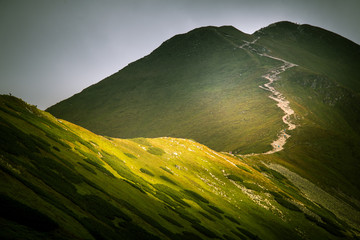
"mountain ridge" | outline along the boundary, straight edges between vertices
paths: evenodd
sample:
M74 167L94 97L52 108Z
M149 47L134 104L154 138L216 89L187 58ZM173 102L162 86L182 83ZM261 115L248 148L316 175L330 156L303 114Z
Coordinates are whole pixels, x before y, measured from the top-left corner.
M281 61L264 57L265 54L297 64L297 68L292 68L279 75L273 86L287 99L295 113L291 119L299 128L287 132L291 137L284 147L284 151L279 152L274 159L289 166L291 170L314 182L321 183L323 188L335 195L339 195L335 189L342 189L347 195L360 198L360 187L357 175L360 143L360 108L359 83L357 69L360 63L359 46L326 30L308 25L299 25L283 21L262 29L252 35L245 34L232 27L207 27L193 30L188 34L180 34L166 42L147 56L137 61L115 74L69 99L48 109L54 115L71 121L102 135L124 137L122 138L168 136L193 139L215 150L244 154L268 152L272 149L271 143L277 138L280 131L287 127L282 120L283 112L260 86L268 81L261 76L282 65ZM261 37L248 49L238 48L246 42L253 42L257 37ZM344 52L337 49L351 49ZM291 31L284 35L289 27Z
M207 92L196 91L196 88L205 88L208 92L213 85L218 83L219 89L228 88L235 84L234 74L239 71L232 68L233 74L226 76L229 80L229 87L225 85L225 81L223 84L214 82L217 74L215 70L211 70L212 64L208 63L211 58L216 64L220 61L218 56L212 54L212 52L207 51L208 47L202 50L202 45L207 44L207 46L217 46L219 52L226 50L228 54L232 54L233 46L230 45L216 34L211 28L204 28L195 30L191 33L198 39L199 37L203 44L197 43L194 41L188 41L183 38L189 35L184 34L174 37L171 42L175 40L183 46L184 41L190 45L190 48L186 46L182 49L186 49L186 53L179 50L175 52L171 49L162 51L162 54L168 59L159 63L156 59L149 64L150 66L146 66L139 72L135 72L131 69L135 64L139 64L139 60L130 65L122 71L123 75L130 73L138 79L135 81L129 82L130 80L123 79L124 83L120 90L121 92L125 88L132 92L138 85L142 84L146 85L151 83L143 81L154 81L154 76L157 82L153 84L162 85L164 89L161 89L163 96L158 96L161 98L157 101L173 97L169 94L176 94L174 101L184 101L178 98L185 97L191 99L196 93L200 97L195 97L194 101L203 101L201 97L209 97L203 95ZM189 67L191 70L191 65L194 65L193 62L187 63L186 59L182 59L185 54L190 55L201 68L209 69L210 73L201 72L197 71L197 67L192 70L188 71ZM181 78L182 80L177 82L183 82L192 86L192 89L189 94L178 92L178 89L187 88L184 86L169 81L175 78ZM138 96L133 96L140 101L149 102L151 101L147 95L148 89L144 87L138 92L146 97L145 101ZM146 65L150 61L149 57L156 58L155 54L160 54L158 50L154 50L153 53L141 59ZM105 82L113 82L112 84L117 81L115 76L103 80L105 81L98 84L99 88L105 84ZM253 59L250 61L259 61L255 56L247 56L247 53L241 53L239 57L242 58ZM146 135L146 131L142 128L137 135L137 137ZM162 77L158 78L156 73L151 73L155 67ZM211 34L211 41L215 41L217 43L207 42L207 34ZM198 107L191 112L201 111L202 106L196 106ZM196 82L191 80L192 82L185 80L191 77L192 79L197 78ZM166 68L167 68L172 69L173 73L166 72ZM94 86L94 85L84 90L85 91L90 91ZM149 135L152 137L168 135L167 134L158 135ZM69 110L68 106L64 108L63 113ZM123 137L136 137L128 134ZM190 54L195 54L194 50L199 57L194 56ZM177 58L172 58L172 54L176 55ZM243 69L247 74L252 74L251 72L247 73L247 70ZM86 102L81 108L86 108ZM106 132L105 135L111 135L110 132ZM48 111L52 112L53 108L49 108ZM164 84L170 84L170 86L164 86ZM204 53L206 56L202 54L198 54L199 52ZM166 47L167 43L161 46ZM226 68L225 63L221 64ZM183 60L174 60L179 58ZM109 94L108 92L104 92L104 94ZM168 64L172 64L170 68ZM221 96L225 96L224 94L220 94ZM73 122L77 122L75 118ZM159 86L154 87L159 89ZM174 102L175 106L178 103ZM205 34L204 37L200 35ZM204 113L202 117L205 118ZM252 68L249 64L248 67ZM135 116L138 117L139 113ZM76 98L79 95L75 95ZM205 101L203 104L207 104ZM160 115L162 113L158 111ZM180 135L179 137L185 137ZM156 94L154 94L156 99ZM211 109L209 109L210 113ZM113 137L114 133L112 133Z
M252 35L250 35L243 33L235 28L231 26L216 27L212 26L207 26L209 27L203 27L195 29L187 33L177 35L161 44L159 48L155 49L152 53L130 64L126 67L123 69L127 69L127 68L132 66L138 62L146 59L153 54L157 53L159 52L161 48L166 47L169 43L174 41L179 38L185 37L189 38L193 35L200 35L201 32L213 32L217 29L221 31L222 30L227 30L227 31L231 30L231 32L237 31L242 37L246 36L248 41ZM260 32L263 32L270 28L273 28L280 25L280 26L284 25L288 26L289 24L293 29L306 28L310 27L313 29L320 29L312 26L308 25L299 25L288 22L279 22L277 23L271 24L271 25L265 28L261 29L257 31L253 34L254 36L259 35ZM330 33L329 33L325 30L321 29L321 31L326 33L328 34L334 35L336 34ZM46 110L53 111L53 107L51 107ZM222 36L225 40L226 38L226 33ZM151 76L147 76L147 78L151 78ZM359 81L355 81L357 85ZM245 39L240 39L241 42ZM98 84L95 84L90 87L92 87ZM145 75L147 74L145 73L141 73ZM108 77L104 80L109 79ZM89 89L87 88L82 91ZM126 85L127 84L123 84L123 86ZM360 50L357 51L360 53ZM168 51L164 51L162 52L166 52ZM170 50L173 51L173 49Z

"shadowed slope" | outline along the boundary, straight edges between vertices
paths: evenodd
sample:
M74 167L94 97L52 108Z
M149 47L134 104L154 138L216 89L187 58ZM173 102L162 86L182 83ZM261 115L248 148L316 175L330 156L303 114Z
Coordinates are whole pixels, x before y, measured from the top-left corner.
M232 150L241 154L266 152L271 149L270 143L277 138L280 130L286 128L281 119L283 113L268 96L269 92L257 87L267 82L261 76L281 66L283 62L263 57L267 54L299 65L280 74L272 86L290 102L290 107L295 111L290 120L298 127L292 131L286 131L291 137L284 146L284 150L266 157L268 163L279 163L292 171L321 186L324 190L358 208L357 202L360 197L359 166L360 138L360 94L358 67L360 63L360 46L335 34L319 28L307 25L299 25L287 22L280 22L269 26L251 35L246 35L231 27L216 28L212 27L201 28L175 37L167 41L150 55L130 65L117 73L76 95L50 108L50 112L90 128L94 131L113 136L133 137L138 136L174 136L192 138L214 149L224 151ZM238 48L248 42L252 42L258 39L249 49ZM264 155L249 157L255 161L262 161Z
M304 235L310 239L338 239L344 237L352 237L359 233L355 221L349 221L346 216L338 216L307 198L288 178L260 162L269 160L257 155L260 160L244 159L216 152L192 140L169 138L146 139L140 138L127 140L98 136L80 127L63 120L59 120L48 114L11 96L0 96L0 126L1 130L0 145L0 167L1 189L0 200L2 205L12 208L2 208L0 218L0 239L181 239L302 239ZM291 176L291 172L285 169L285 174ZM319 192L318 200L325 193ZM359 214L354 208L352 214Z
M131 64L117 73L64 101L49 108L49 112L55 115L88 128L97 133L124 138L139 137L157 137L166 136L191 138L217 150L234 150L238 149L244 152L261 152L271 149L269 144L284 124L277 120L281 117L281 112L258 86L266 81L260 77L270 68L282 64L270 59L261 58L257 55L236 47L252 37L241 32L232 27L204 27L172 38L164 43L149 55Z
M338 35L319 28L307 25L299 25L287 22L280 22L260 30L253 35L259 37L255 47L265 53L290 61L299 65L281 74L281 79L275 82L274 87L285 95L295 112L294 122L299 126L291 135L284 152L279 153L283 161L294 170L307 178L320 183L328 190L339 197L344 192L353 197L360 198L360 187L358 179L360 152L360 80L357 67L360 66L360 46Z

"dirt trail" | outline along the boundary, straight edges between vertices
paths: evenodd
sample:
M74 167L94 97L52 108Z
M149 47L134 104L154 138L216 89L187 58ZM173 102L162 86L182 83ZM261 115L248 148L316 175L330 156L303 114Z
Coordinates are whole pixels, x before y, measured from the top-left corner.
M242 49L254 52L260 56L274 59L283 62L281 66L270 71L266 74L261 77L266 78L269 82L259 86L261 88L267 91L271 92L270 98L277 102L277 106L284 111L284 115L281 120L288 126L287 129L282 129L278 135L278 138L271 143L273 149L262 154L271 154L283 150L287 139L292 136L285 131L288 130L292 130L296 128L296 125L291 122L290 118L294 113L293 109L289 105L289 101L287 101L283 95L272 86L274 82L278 80L278 75L282 73L288 69L298 65L289 62L285 60L272 56L265 53L260 53L254 48L251 45L256 43L258 41L259 37L252 42L244 41L243 45L237 47Z

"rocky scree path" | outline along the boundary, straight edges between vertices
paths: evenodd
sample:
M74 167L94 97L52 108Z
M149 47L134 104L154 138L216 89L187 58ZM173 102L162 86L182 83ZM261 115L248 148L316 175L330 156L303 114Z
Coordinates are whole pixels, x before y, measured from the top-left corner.
M254 48L251 45L255 44L259 39L259 37L251 42L245 41L243 42L245 43L238 47L242 49L254 52L260 56L274 59L283 62L281 66L270 71L264 75L262 77L268 80L269 82L259 86L261 88L267 91L271 92L270 98L277 102L277 106L284 111L284 115L281 120L288 126L287 129L282 129L278 135L278 138L271 143L273 149L262 154L271 154L283 150L287 139L292 136L285 131L288 130L292 130L296 128L296 125L291 122L290 118L294 113L293 109L289 105L289 101L287 101L283 95L272 86L274 82L279 79L278 75L282 73L288 69L298 65L287 61L264 53L260 53ZM247 154L250 155L256 155L254 154Z

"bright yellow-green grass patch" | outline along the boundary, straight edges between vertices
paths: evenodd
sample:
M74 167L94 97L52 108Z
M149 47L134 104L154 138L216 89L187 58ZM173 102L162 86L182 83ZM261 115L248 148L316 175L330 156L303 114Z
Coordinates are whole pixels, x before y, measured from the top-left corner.
M73 236L80 238L124 239L184 239L197 236L202 239L217 238L221 239L236 238L242 236L265 239L278 239L285 235L296 239L300 238L294 227L320 238L335 238L334 236L350 236L352 233L349 227L326 210L309 201L286 177L262 164L262 158L240 157L217 152L192 140L168 137L139 139L118 139L99 136L83 128L63 120L59 120L13 97L1 96L0 101L1 129L2 133L0 153L1 193L8 204L10 198L14 205L19 206L25 205L48 217L60 227L51 232L38 232L32 224L28 224L30 237L39 234L44 238L52 234L59 238ZM17 229L18 235L8 230L2 233L5 238L14 234L21 238L23 221L20 217L25 215L26 208L19 207L17 215L6 215L10 229Z

